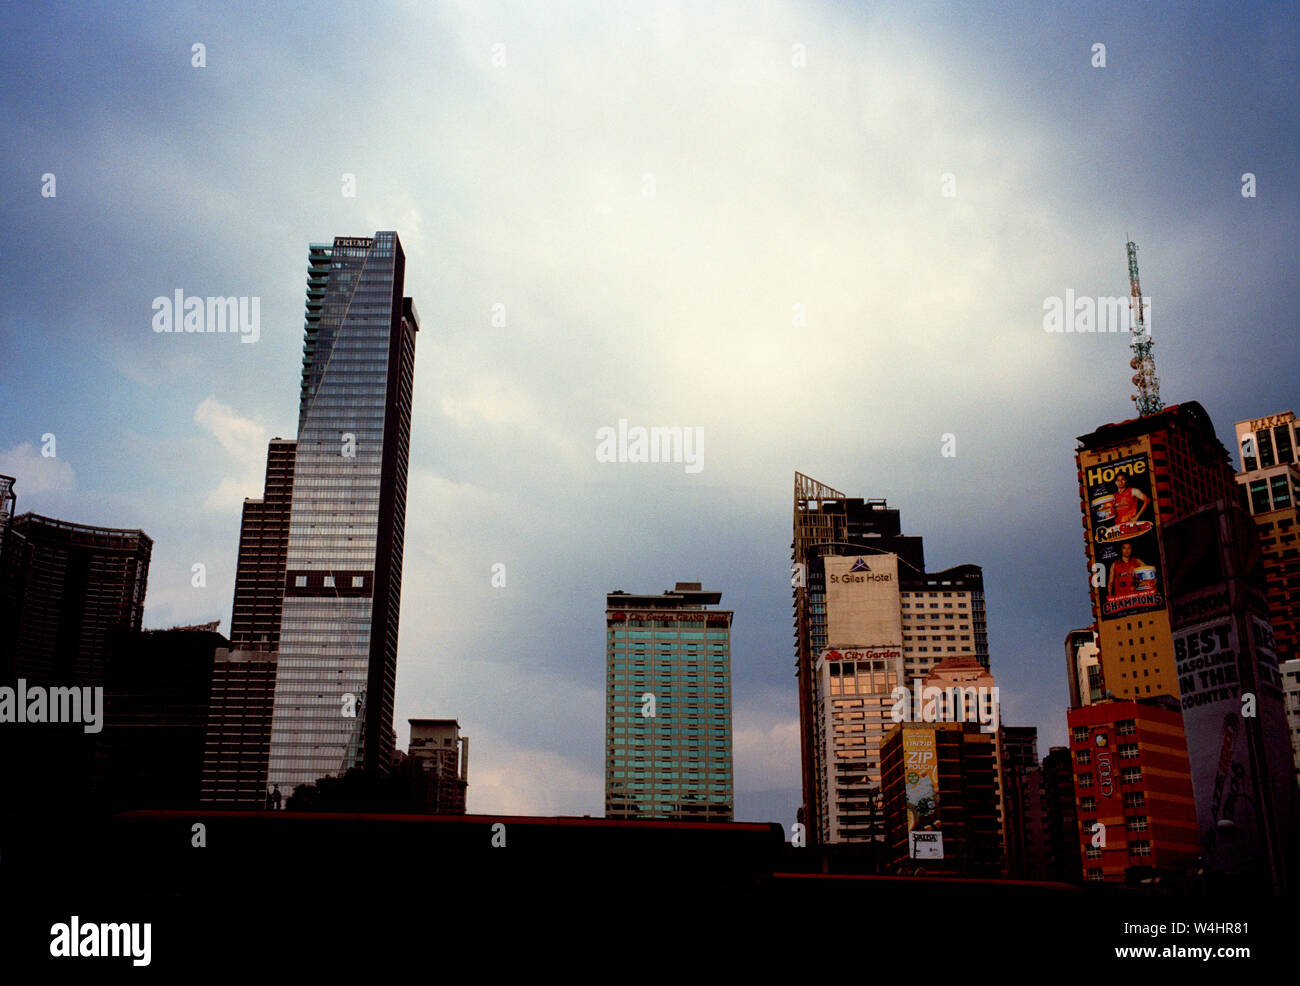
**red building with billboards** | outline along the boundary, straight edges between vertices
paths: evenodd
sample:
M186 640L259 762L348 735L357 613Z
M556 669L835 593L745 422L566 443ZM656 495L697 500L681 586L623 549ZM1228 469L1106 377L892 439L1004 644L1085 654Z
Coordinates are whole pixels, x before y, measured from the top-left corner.
M1125 881L1132 869L1182 872L1197 862L1201 852L1181 710L1174 699L1108 702L1069 709L1068 718L1085 881Z

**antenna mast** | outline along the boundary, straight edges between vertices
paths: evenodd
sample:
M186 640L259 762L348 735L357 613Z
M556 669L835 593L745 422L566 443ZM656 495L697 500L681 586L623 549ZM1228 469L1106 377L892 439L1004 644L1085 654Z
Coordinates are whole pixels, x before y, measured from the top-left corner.
M1127 243L1127 254L1130 284L1131 328L1133 339L1131 346L1134 355L1130 362L1131 368L1136 371L1131 379L1138 392L1131 396L1140 417L1154 414L1165 408L1159 393L1159 380L1155 372L1152 350L1153 343L1145 321L1144 301L1139 280L1136 244L1130 239Z

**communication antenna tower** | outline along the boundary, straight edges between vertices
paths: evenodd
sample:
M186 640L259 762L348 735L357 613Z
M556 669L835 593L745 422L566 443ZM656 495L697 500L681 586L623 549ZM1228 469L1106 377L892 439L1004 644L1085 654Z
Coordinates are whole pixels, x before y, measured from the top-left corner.
M1143 299L1139 278L1136 244L1131 240L1127 241L1127 254L1130 284L1131 328L1133 339L1130 347L1134 354L1129 365L1135 372L1131 380L1138 392L1130 397L1135 403L1139 416L1144 417L1157 413L1164 408L1159 392L1159 380L1156 376L1152 352L1153 344L1146 322Z

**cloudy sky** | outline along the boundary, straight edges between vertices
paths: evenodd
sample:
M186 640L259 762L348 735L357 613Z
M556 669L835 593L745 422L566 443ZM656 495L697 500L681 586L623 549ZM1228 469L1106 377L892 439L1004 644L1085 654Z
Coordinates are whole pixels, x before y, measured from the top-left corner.
M87 523L143 528L155 540L146 611L149 627L229 618L242 497L260 495L267 438L295 435L308 243L397 229L420 315L397 698L399 744L409 717L456 716L471 739L471 811L598 814L602 811L603 595L701 580L735 610L733 685L738 818L793 822L799 777L788 571L794 470L854 495L886 498L924 543L930 569L972 562L985 568L992 661L1009 723L1039 726L1041 752L1065 739L1064 633L1089 619L1073 456L1076 436L1132 414L1125 337L1045 333L1048 299L1127 295L1125 236L1137 240L1165 401L1200 400L1228 445L1234 420L1295 408L1297 279L1297 5L1031 4L641 3L509 4L475 1L346 6L288 3L241 11L196 4L81 4L1 13L0 164L7 240L0 270L0 472L17 476L18 507ZM260 340L152 332L152 299L179 291L260 298ZM619 422L703 428L705 468L596 461L596 430ZM206 565L206 587L190 584L193 564Z

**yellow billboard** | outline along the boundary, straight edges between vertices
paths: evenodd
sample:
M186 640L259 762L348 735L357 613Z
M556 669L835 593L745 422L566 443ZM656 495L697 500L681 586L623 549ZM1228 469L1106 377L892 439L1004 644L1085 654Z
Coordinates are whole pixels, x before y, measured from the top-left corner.
M938 768L936 733L933 729L904 726L902 734L909 857L913 859L943 859L943 848L939 813Z

